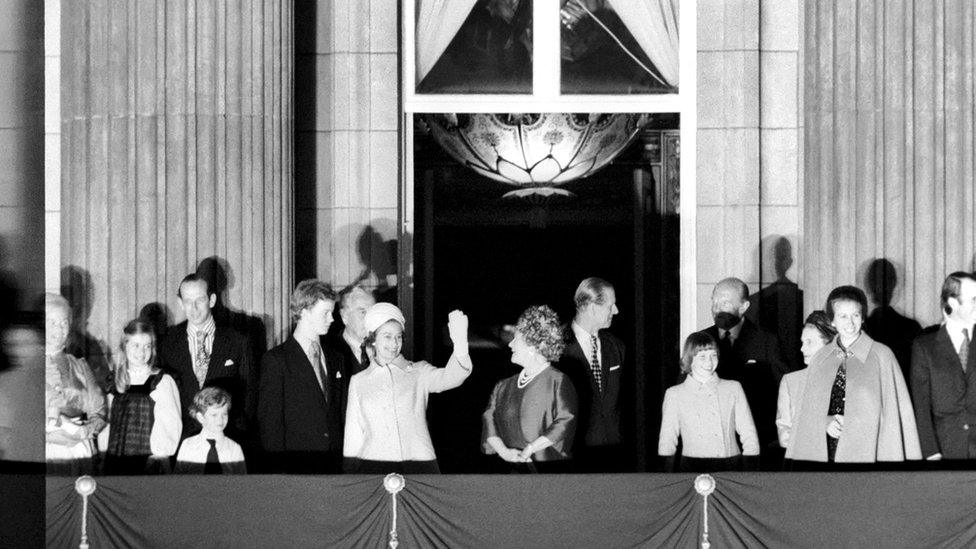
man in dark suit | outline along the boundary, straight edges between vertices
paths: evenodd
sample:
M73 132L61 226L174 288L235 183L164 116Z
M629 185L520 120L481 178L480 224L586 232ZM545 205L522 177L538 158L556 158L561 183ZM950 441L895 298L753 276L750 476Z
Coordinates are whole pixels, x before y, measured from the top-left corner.
M363 341L366 335L365 322L366 311L376 302L374 296L360 286L354 285L340 293L338 302L339 308L338 313L341 320L341 326L333 326L327 339L327 345L339 355L343 361L343 370L353 375L365 369L369 364L368 358L363 347Z
M775 418L779 382L784 374L788 372L782 357L776 336L750 321L744 315L750 305L748 286L739 278L727 278L716 284L711 297L711 310L715 324L704 330L719 343L719 362L716 372L722 379L738 381L743 387L760 439L762 466L770 470L781 466L782 451L778 443Z
M189 409L195 395L202 387L220 387L232 396L232 405L227 431L228 436L247 447L255 408L256 371L251 362L252 356L248 341L242 334L230 328L216 326L211 310L216 301L216 295L211 292L205 279L195 274L189 274L181 281L178 291L179 305L185 314L187 320L169 329L159 345L158 354L160 366L172 375L178 384L183 415L183 438L194 435L200 431L200 424L191 417Z
M976 346L974 342L973 329L976 322L976 277L966 272L956 272L949 275L944 282L941 293L941 300L945 321L937 331L924 333L915 340L912 346L911 386L918 431L923 457L930 460L976 460ZM975 462L956 462L955 466L972 467Z
M258 421L261 443L273 471L302 474L335 473L340 471L348 372L341 370L342 361L337 354L325 347L324 337L331 325L336 296L332 289L322 281L311 279L298 283L291 297L290 306L292 318L296 323L295 331L286 341L268 351L262 359L258 403Z
M620 390L621 378L625 356L625 347L619 339L606 331L618 311L613 285L599 278L591 277L582 281L575 293L576 314L572 323L566 330L566 347L556 367L570 378L577 392L579 405L573 452L580 472L620 472L629 469L629 461L624 453L621 431Z

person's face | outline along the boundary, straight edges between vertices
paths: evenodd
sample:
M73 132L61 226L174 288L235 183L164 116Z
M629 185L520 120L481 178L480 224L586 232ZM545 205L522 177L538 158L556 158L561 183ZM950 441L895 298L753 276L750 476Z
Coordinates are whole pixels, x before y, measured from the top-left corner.
M211 316L211 310L216 302L216 294L212 294L208 295L208 289L205 281L190 281L183 283L180 287L180 305L189 323L195 326L202 326Z
M46 308L45 317L45 341L47 349L51 351L59 351L63 349L67 341L70 325L70 321L68 317L68 311L62 307L58 306Z
M525 340L523 336L520 332L516 332L514 337L509 344L509 346L512 352L511 362L524 368L530 365L533 354L533 349Z
M365 321L366 310L375 303L375 299L369 295L359 294L349 300L346 307L341 309L340 314L347 331L356 338L361 340L366 336Z
M718 364L718 352L714 349L704 349L697 352L694 356L691 363L691 372L694 377L701 378L709 378L715 371Z
M396 320L389 320L378 328L375 333L376 337L374 345L377 359L383 364L387 364L393 361L400 353L402 346L402 340L403 328Z
M153 352L153 344L151 335L143 333L130 336L126 342L124 350L126 359L129 366L145 366L151 360Z
M827 343L823 339L818 329L812 326L806 325L801 332L801 353L803 357L804 364L809 365L811 357Z
M588 306L594 322L598 329L604 329L609 328L612 322L613 316L619 313L616 303L615 292L611 288L604 290L604 300L603 304L591 303Z
M863 322L863 318L860 304L854 301L842 300L833 302L832 308L834 313L832 324L841 336L845 339L850 340L858 336L860 333Z
M197 412L195 416L202 426L202 430L208 433L222 433L228 422L229 406L226 405L222 406L209 406L204 413Z
M302 310L300 314L300 321L304 323L314 333L320 336L325 335L328 331L333 319L334 302L330 300L317 300L311 307Z
M953 311L949 316L965 324L970 325L976 324L976 283L968 279L962 279L958 298L950 297L948 301Z
M717 317L720 313L728 313L740 318L748 307L748 303L743 301L739 289L731 286L723 286L715 287L711 297L711 310L713 317Z

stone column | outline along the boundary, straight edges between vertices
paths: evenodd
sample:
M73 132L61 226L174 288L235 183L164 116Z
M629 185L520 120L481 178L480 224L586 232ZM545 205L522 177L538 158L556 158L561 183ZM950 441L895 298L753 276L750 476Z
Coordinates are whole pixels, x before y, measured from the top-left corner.
M216 256L229 274L225 304L262 320L269 336L277 340L289 324L288 297L293 284L293 1L282 0L77 0L62 5L62 221L61 248L62 281L92 336L114 346L126 320L135 317L145 305L158 302L168 307L171 323L183 320L175 300L179 281L205 258Z
M297 222L296 267L299 278L316 277L330 281L337 290L356 283L376 292L381 299L395 298L398 279L396 249L399 236L398 187L400 175L398 79L398 2L394 0L298 0L296 74L300 115L296 135Z

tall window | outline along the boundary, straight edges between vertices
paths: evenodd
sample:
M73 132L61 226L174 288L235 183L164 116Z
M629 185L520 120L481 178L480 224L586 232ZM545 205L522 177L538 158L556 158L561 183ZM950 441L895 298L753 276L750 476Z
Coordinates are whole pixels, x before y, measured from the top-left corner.
M406 0L403 4L401 72L403 85L403 158L401 204L401 232L414 234L414 113L674 113L680 118L681 320L681 333L690 333L696 325L695 210L695 31L695 5L688 2L679 10L679 0ZM401 250L401 268L413 267L408 250Z

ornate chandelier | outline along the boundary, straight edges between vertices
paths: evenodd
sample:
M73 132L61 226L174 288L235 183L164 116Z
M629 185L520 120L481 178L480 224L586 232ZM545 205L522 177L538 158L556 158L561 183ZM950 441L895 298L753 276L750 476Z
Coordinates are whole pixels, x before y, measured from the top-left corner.
M423 119L434 138L442 148L458 161L483 176L518 187L503 196L572 195L568 190L555 188L562 184L589 176L611 162L651 120L650 114L615 113L611 114L585 113L497 114L485 113L423 114Z

